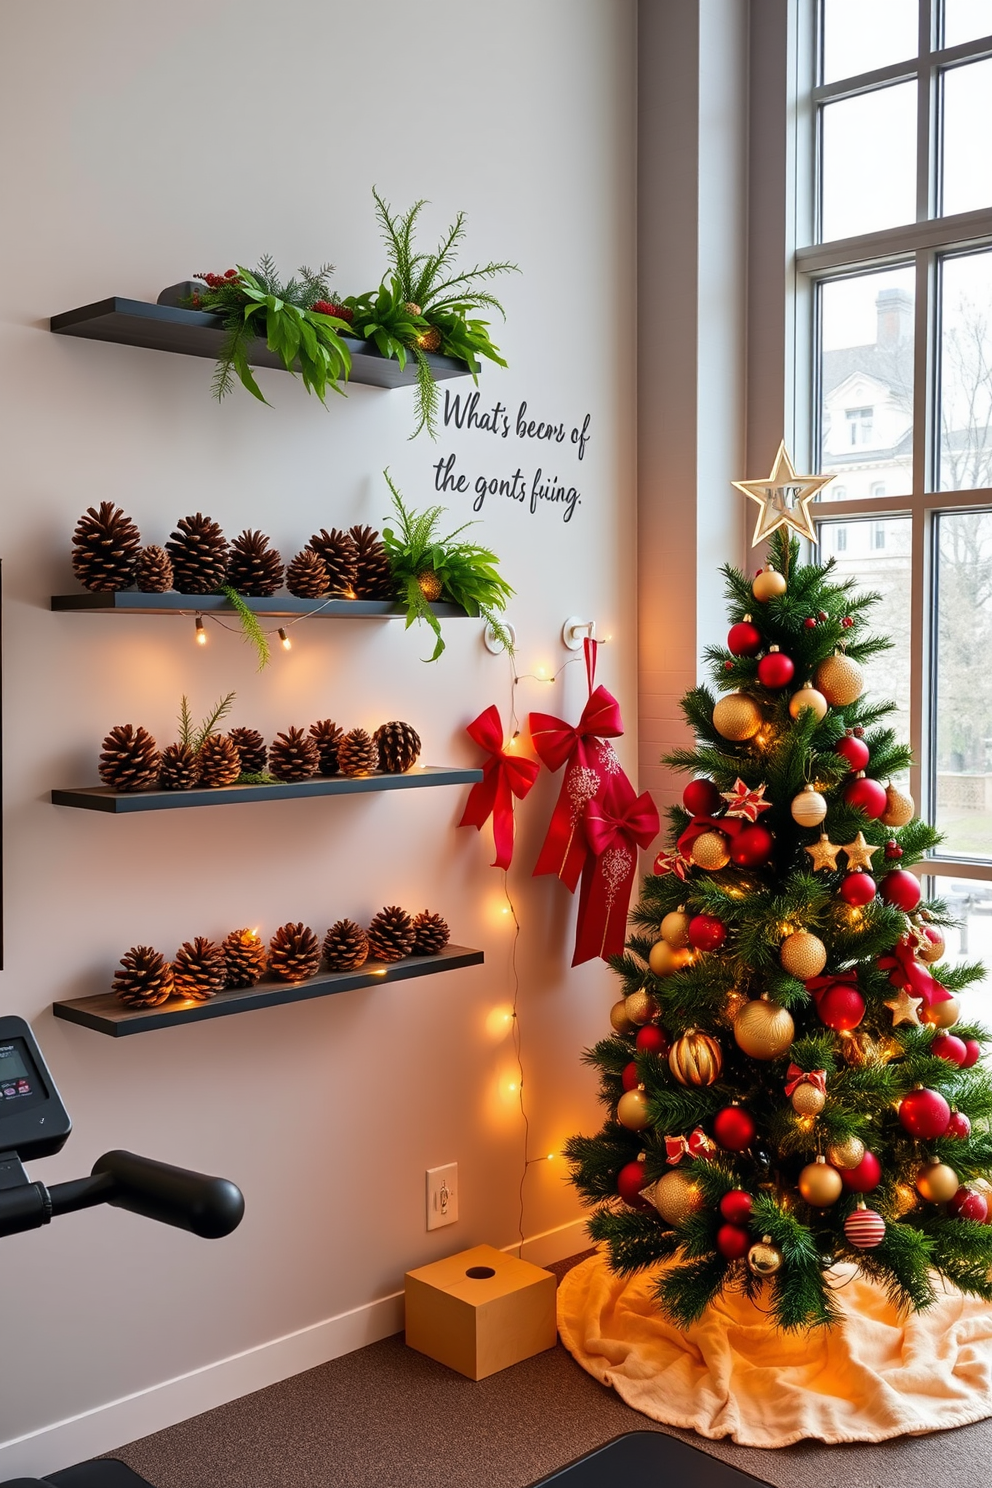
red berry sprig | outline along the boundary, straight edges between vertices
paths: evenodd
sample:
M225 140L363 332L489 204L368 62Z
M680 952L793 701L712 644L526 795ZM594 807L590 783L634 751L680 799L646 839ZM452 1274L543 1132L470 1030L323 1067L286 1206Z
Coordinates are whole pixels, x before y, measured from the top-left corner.
M217 289L230 284L241 283L240 276L237 269L231 268L222 275L206 272L197 273L194 277L205 282L210 289Z

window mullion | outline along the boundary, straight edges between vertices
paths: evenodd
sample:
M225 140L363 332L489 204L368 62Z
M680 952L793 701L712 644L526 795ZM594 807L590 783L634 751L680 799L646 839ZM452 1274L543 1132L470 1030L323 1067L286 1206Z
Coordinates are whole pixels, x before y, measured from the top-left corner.
M932 144L936 137L938 80L932 62L932 4L939 4L941 0L920 0L917 100L917 182L916 221L926 222L936 215L937 197L936 171Z

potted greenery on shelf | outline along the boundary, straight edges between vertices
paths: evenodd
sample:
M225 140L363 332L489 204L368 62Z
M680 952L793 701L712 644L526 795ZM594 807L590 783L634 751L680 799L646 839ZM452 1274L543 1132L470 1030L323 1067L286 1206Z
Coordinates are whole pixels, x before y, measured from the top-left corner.
M467 523L446 536L440 536L438 528L445 509L437 506L418 512L408 510L387 469L384 473L398 520L398 526L383 525L382 539L400 594L407 607L406 627L423 620L435 633L435 646L429 661L436 661L445 648L439 620L431 606L434 600L450 601L462 607L468 615L482 618L505 649L512 651L511 635L498 617L514 592L497 570L498 558L492 551L475 544L456 540L460 533L476 523Z

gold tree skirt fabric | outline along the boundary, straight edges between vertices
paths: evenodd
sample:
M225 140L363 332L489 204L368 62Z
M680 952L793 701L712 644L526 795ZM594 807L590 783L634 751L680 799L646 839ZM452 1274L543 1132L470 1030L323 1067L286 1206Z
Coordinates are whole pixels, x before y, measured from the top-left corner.
M715 1439L727 1436L748 1447L777 1448L811 1437L827 1443L870 1441L947 1429L992 1416L992 1306L941 1285L936 1304L924 1313L901 1316L881 1291L864 1280L853 1266L836 1267L830 1277L844 1316L841 1326L799 1334L783 1333L757 1307L738 1294L726 1293L685 1333L663 1320L651 1298L657 1268L628 1279L616 1277L598 1252L567 1272L558 1290L558 1324L562 1341L582 1367L647 1417Z

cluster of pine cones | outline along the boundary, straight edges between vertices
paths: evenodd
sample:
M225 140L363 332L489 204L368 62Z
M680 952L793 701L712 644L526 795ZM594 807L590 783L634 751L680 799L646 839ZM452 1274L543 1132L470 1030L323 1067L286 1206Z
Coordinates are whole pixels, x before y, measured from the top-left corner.
M283 924L273 935L267 950L257 931L245 928L233 931L220 944L202 936L182 944L171 963L151 946L133 946L122 958L111 988L121 1001L134 1009L159 1006L171 997L206 1001L225 989L253 987L267 974L284 982L298 982L316 976L323 960L329 972L357 970L368 960L388 964L409 956L437 955L449 941L449 927L440 915L426 910L414 917L398 906L386 906L375 916L366 930L350 919L339 920L327 931L322 944L311 929L301 922Z
M144 545L135 523L113 502L102 502L98 508L91 507L80 517L73 536L72 563L75 574L87 590L103 592L127 590L133 586L145 593L213 594L228 585L248 597L270 597L285 583L290 593L301 598L332 597L391 600L398 596L386 551L375 529L357 524L346 531L334 528L317 532L287 566L264 533L247 529L229 543L218 524L200 512L180 519L166 546Z
M312 724L308 730L291 726L267 745L260 732L247 727L208 735L197 752L188 744L174 743L160 752L154 738L143 726L116 725L104 740L98 768L101 780L116 791L182 790L228 786L242 779L256 782L267 773L278 781L295 782L318 776L356 776L377 773L404 773L412 768L420 754L421 740L415 728L399 719L383 723L372 735L360 727L346 732L332 720L325 719Z

